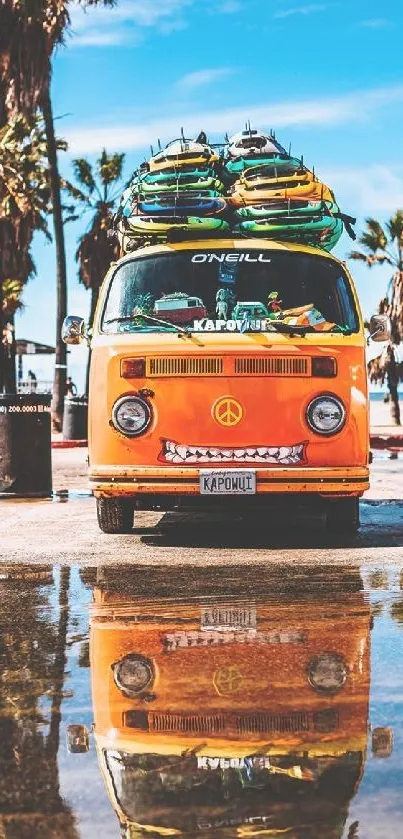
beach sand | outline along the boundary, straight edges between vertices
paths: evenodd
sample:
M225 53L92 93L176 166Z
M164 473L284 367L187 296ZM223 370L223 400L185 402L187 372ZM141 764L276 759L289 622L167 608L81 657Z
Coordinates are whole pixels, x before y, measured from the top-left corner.
M375 429L378 431L379 427L391 429L396 429L400 428L393 423L391 416L391 405L380 400L370 401L370 421L371 429ZM403 401L400 401L401 420L403 424ZM403 432L403 425L402 430Z

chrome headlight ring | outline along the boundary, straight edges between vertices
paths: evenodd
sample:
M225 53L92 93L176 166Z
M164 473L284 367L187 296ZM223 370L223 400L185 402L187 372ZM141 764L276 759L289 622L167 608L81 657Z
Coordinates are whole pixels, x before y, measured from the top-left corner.
M345 425L347 413L344 405L340 398L330 393L323 393L311 400L306 409L306 420L309 427L314 432L323 436L330 436L339 433Z
M112 410L112 415L111 419L113 427L120 433L127 437L133 438L141 435L145 433L149 427L152 421L152 410L150 404L144 399L136 395L129 395L121 396L114 404Z
M307 672L308 681L312 688L319 693L328 694L335 694L345 686L349 671L348 666L343 656L337 653L326 652L321 654L316 655L309 661Z
M151 660L139 654L133 653L127 655L112 665L112 669L115 683L121 692L130 697L136 697L143 692L153 684L155 677L155 672Z

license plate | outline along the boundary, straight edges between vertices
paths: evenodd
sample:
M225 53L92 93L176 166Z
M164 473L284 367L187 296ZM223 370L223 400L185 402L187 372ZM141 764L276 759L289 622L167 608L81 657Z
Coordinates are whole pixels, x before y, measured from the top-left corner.
M252 495L256 493L256 473L252 470L200 470L200 493L204 495Z
M243 630L248 629L255 630L257 622L256 607L228 607L224 606L216 607L212 606L201 609L201 630L205 631L218 630Z

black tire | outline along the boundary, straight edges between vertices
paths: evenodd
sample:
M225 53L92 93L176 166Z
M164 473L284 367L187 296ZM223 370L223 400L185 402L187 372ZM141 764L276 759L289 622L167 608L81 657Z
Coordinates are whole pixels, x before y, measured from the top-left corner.
M134 508L134 504L132 500L128 498L96 498L97 508L97 514L99 527L104 533L113 534L126 534L131 533L133 528Z
M345 533L355 533L358 529L360 525L359 506L359 501L358 497L346 497L329 501L327 507L327 528L334 532L338 532L341 537Z

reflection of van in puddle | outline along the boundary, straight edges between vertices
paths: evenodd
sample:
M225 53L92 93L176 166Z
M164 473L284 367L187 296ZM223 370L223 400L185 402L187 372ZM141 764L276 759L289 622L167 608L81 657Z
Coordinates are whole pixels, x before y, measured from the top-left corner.
M369 436L364 324L353 283L345 265L327 253L305 246L252 239L225 239L144 247L112 264L101 290L91 336L89 439L89 480L96 499L100 528L106 532L131 532L135 509L172 509L185 503L203 506L237 500L243 507L259 503L265 507L278 500L303 501L324 510L330 527L347 531L358 527L358 499L369 486ZM276 318L235 319L228 317L237 305L266 307L268 299L282 301ZM86 338L83 319L67 318L62 335L67 343L78 343ZM380 314L370 322L375 341L388 339L387 318ZM286 312L302 313L287 324ZM191 310L203 315L191 320Z
M200 603L148 601L96 587L91 617L90 647L96 744L101 771L125 837L194 834L228 827L234 837L243 826L253 825L255 831L289 831L292 837L305 837L308 827L318 826L314 836L341 836L349 802L354 795L362 775L366 753L370 672L370 608L360 591L293 596L234 598L208 598Z

